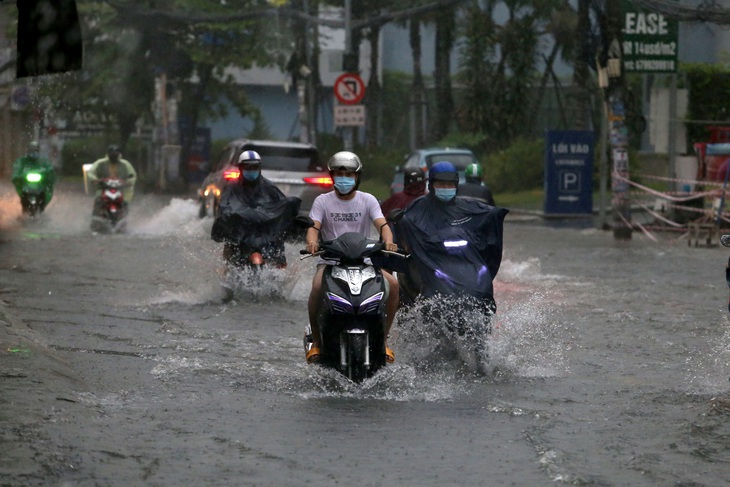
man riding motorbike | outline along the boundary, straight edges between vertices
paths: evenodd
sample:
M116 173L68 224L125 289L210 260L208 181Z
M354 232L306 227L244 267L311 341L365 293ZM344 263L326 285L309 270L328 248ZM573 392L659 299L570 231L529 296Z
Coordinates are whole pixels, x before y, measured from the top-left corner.
M240 176L237 182L226 186L222 193L218 213L211 231L211 237L215 242L225 242L223 253L226 262L240 266L250 262L252 253L257 252L263 257L263 261L272 263L281 268L286 267L285 246L285 239L297 216L301 202L299 198L286 196L270 181L261 175L262 158L256 151L246 150L240 154L237 165L240 171ZM264 262L252 262L255 266Z
M407 170L404 174L404 190L394 194L380 205L384 215L388 215L393 209L404 209L414 200L424 195L426 188L426 178L423 170L418 168Z
M465 184L459 184L457 191L457 196L476 198L481 200L490 205L495 206L495 204L491 190L483 182L483 172L481 166L475 163L472 163L465 168Z
M17 159L13 164L13 170L11 179L21 200L21 204L24 212L28 211L29 203L23 190L26 186L29 173L37 173L40 177L40 181L32 181L39 183L43 188L43 198L40 204L40 211L42 212L51 200L56 179L54 168L48 160L40 155L40 145L36 140L29 143L27 154Z
M125 186L124 193L124 204L125 210L134 197L134 187L136 180L136 171L130 162L122 158L119 146L115 145L109 145L106 157L96 160L86 174L89 180L93 183L97 183L101 180L108 178L117 178L123 180ZM93 212L94 217L102 215L102 200L101 198L102 190L99 186L96 191Z
M429 172L429 195L413 202L402 214L395 225L396 242L411 255L407 269L397 269L401 281L402 293L413 300L418 295L428 298L436 295L457 296L470 296L476 298L487 311L495 311L492 281L496 276L501 263L503 239L503 222L508 210L488 205L479 200L456 196L459 179L456 167L451 162L441 161L433 165Z
M309 216L315 224L307 230L306 240L308 253L315 254L319 249L319 240L332 240L347 232L357 232L369 237L371 223L380 232L386 250L396 251L397 247L393 242L392 235L376 199L373 195L357 190L360 183L362 164L358 156L350 151L342 151L333 155L328 162L328 168L334 181L334 191L320 195L315 200ZM316 363L320 357L321 337L319 331L318 319L319 309L322 304L322 278L328 261L320 260L312 282L312 286L308 302L309 319L313 345L306 353L307 363ZM383 275L389 286L386 309L386 338L392 325L399 303L399 287L396 279L389 272L383 271ZM394 352L386 346L386 360L391 364L395 359Z

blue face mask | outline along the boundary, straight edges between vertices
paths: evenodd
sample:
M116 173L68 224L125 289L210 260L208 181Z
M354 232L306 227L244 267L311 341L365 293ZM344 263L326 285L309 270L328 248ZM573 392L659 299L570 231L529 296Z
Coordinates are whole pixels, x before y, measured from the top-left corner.
M245 180L253 181L257 180L260 174L260 171L256 170L245 170L241 172Z
M354 188L356 184L356 179L352 177L340 177L336 176L334 179L334 186L337 191L341 194L345 195L350 193Z
M434 188L435 196L443 202L448 202L452 200L456 195L457 190L454 188Z

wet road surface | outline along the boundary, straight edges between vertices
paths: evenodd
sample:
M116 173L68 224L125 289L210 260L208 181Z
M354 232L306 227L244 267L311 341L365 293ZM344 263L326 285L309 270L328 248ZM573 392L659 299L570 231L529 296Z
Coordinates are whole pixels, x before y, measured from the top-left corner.
M656 243L637 235L631 242L615 242L610 232L506 220L504 261L495 285L499 309L490 349L491 369L488 375L474 374L458 354L425 337L414 314L401 314L392 343L398 362L359 387L332 372L304 364L301 340L314 261L299 261L296 246L288 246L289 268L268 271L261 281L245 273L239 275L232 301L221 288L220 246L209 239L211 220L198 220L194 201L144 196L136 203L125 235L92 235L86 219L89 198L61 192L39 221L17 223L12 196L1 187L0 297L8 311L28 326L31 339L48 348L50 359L28 342L2 343L0 386L4 390L0 418L0 477L6 485L305 485L543 485L728 485L730 481L730 336L724 268L730 249L688 247L685 241L662 238ZM31 381L22 370L43 359L40 376Z

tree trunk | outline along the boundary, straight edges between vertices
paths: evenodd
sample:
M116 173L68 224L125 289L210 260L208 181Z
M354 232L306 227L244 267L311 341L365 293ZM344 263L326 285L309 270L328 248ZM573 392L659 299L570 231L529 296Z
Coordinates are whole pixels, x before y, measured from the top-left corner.
M379 145L379 121L380 99L381 89L378 76L379 70L379 50L380 26L373 26L368 35L371 47L371 55L370 59L371 63L370 77L366 94L366 100L367 140L367 148L374 149Z
M425 102L425 90L423 80L421 65L421 45L420 22L417 18L411 18L409 25L409 38L413 61L413 74L411 96L411 110L413 114L411 132L411 150L424 146L424 133L423 129L424 125L423 117Z
M454 39L455 22L453 9L448 8L440 11L437 18L436 29L435 64L434 79L435 85L436 107L435 121L433 129L433 140L439 140L445 137L450 131L452 122L454 118L454 104L452 91L450 69L451 55Z
M577 91L576 100L575 128L578 130L585 130L589 128L590 101L589 86L589 81L590 77L589 72L588 61L593 54L590 51L591 42L589 38L590 34L590 22L588 0L578 0L578 11L577 34L579 49L575 60L573 80Z
M211 64L202 64L197 66L199 73L199 82L196 87L191 112L187 114L189 117L189 122L184 128L181 139L181 147L179 165L179 173L183 183L187 183L188 171L187 163L191 154L191 150L196 134L200 110L202 105L209 81L211 79L214 66Z

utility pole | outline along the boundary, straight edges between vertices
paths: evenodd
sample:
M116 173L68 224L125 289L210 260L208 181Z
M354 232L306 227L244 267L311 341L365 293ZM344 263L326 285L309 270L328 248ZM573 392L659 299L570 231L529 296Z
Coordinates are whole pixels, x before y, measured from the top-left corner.
M632 236L632 228L629 189L628 129L625 121L624 90L624 76L622 63L621 30L622 9L620 2L609 0L606 4L605 17L604 52L601 57L603 62L600 69L604 77L603 82L599 80L599 84L605 85L605 92L610 144L608 146L610 151L612 166L612 182L613 230L614 238L618 240L629 240Z

